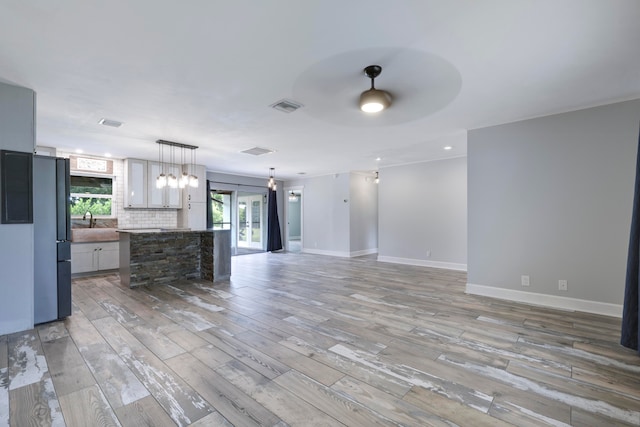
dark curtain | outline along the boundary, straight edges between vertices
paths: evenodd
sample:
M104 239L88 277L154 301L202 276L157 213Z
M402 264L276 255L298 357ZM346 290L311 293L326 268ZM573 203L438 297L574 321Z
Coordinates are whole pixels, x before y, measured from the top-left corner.
M212 229L213 227L212 205L211 200L211 192L210 183L207 179L206 182L206 195L205 199L206 203L206 224L207 229Z
M283 249L282 243L280 227L277 208L276 190L268 189L268 216L267 220L268 224L267 235L267 251L274 251Z
M623 312L621 338L621 344L626 347L639 351L638 343L640 336L640 332L638 328L638 321L640 313L639 296L640 296L639 285L640 244L640 136L637 158L634 197L632 214L631 229L629 243L626 278Z

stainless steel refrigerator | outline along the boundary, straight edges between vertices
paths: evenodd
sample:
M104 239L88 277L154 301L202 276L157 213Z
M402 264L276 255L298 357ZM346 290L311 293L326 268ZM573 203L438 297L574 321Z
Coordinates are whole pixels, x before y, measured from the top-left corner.
M34 156L33 165L33 207L34 243L34 323L38 324L53 321L71 315L71 257L70 244L71 238L70 215L70 165L68 159L43 156Z

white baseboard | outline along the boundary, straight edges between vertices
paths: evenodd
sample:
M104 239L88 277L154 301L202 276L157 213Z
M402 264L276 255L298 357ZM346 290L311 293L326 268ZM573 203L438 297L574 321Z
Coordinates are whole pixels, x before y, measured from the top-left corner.
M302 252L304 253L322 255L340 257L348 258L355 257L377 253L378 249L377 248L365 250L349 252L343 251L332 251L317 249L306 248L302 248Z
M350 257L356 257L363 256L367 255L374 254L378 253L378 248L374 248L370 249L362 250L358 251L354 251L350 252Z
M311 254L322 255L338 257L349 257L349 252L335 251L324 250L318 249L302 248L302 252L305 253Z
M467 283L465 292L468 294L484 296L534 305L566 310L573 311L578 311L621 318L622 316L623 306L618 304L606 303L588 300L578 299L546 294L542 294L509 289L499 288L489 286Z
M377 260L381 262L385 262L392 263L427 267L447 269L461 271L467 271L467 265L465 264L446 262L438 261L434 261L414 259L394 257L384 256L378 256Z

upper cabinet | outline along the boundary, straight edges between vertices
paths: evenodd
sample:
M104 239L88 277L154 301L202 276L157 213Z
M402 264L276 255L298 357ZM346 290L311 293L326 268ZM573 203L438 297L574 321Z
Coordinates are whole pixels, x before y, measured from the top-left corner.
M147 161L148 176L147 180L149 184L148 187L148 199L147 207L152 208L169 208L178 209L182 207L182 190L177 187L174 188L167 186L163 188L157 188L156 182L157 178L163 171L162 164L157 162ZM181 175L180 166L171 164L164 164L164 172L167 176L171 174L179 178Z
M124 167L124 208L147 208L147 160L130 159L126 159Z
M162 169L162 165L158 162L136 159L125 159L124 175L124 208L180 209L182 206L182 190L178 188L165 187L161 189L157 188L156 184L156 180ZM167 174L171 173L179 177L180 171L179 165L173 165L165 164L164 173Z

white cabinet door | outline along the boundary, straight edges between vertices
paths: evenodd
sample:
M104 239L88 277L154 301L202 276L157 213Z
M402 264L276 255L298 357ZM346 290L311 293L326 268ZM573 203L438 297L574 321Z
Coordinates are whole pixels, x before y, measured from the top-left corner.
M97 263L96 270L102 270L115 269L119 268L119 242L105 242L100 244L99 249L97 252Z
M124 208L147 208L147 160L131 159L125 159L124 171L125 175L124 180Z
M168 176L168 171L163 171L162 164L155 162L148 162L148 186L147 193L148 191L147 206L150 208L164 208L164 189L157 188L157 177L163 172Z
M170 208L180 209L182 206L182 190L178 187L174 188L166 187L165 190L164 197L165 207ZM169 174L170 173L177 177L179 180L182 173L178 165L168 165Z
M119 242L100 242L96 243L76 243L71 245L71 263L72 273L82 273L119 268Z
M192 203L188 203L187 210L188 223L187 227L193 230L202 230L206 229L206 207L205 203L200 203L194 202Z
M79 273L95 271L94 260L98 245L91 243L77 243L71 245L71 273Z
M162 173L166 175L172 174L178 178L180 174L180 168L176 165L165 164L163 168L161 163L148 161L148 202L147 207L152 208L172 208L179 209L181 206L181 189L177 188L171 188L167 186L163 188L159 189L156 184L158 176Z

